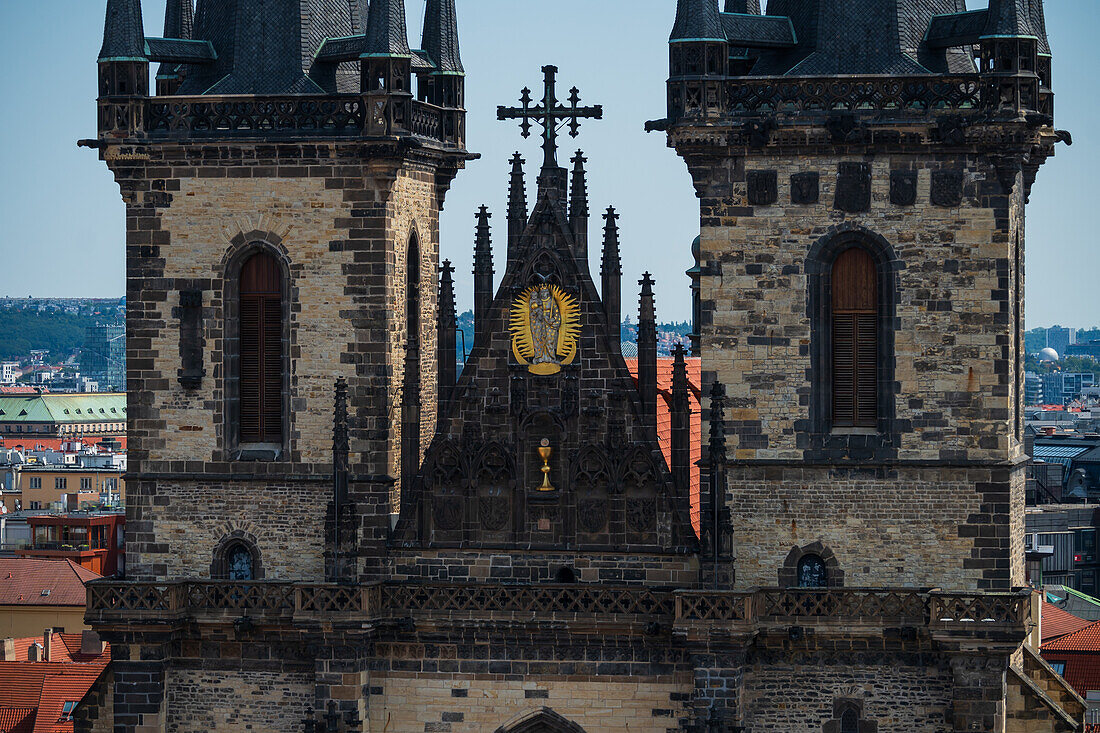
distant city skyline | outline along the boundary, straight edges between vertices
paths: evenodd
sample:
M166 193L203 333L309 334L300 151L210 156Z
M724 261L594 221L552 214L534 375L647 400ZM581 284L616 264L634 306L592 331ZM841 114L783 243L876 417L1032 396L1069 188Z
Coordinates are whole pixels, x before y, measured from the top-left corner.
M588 158L593 240L598 243L602 230L600 215L609 204L619 210L624 269L624 314L636 311L636 282L645 270L655 274L658 318L668 323L690 319L690 296L685 272L692 264L689 247L699 228L698 202L685 166L666 146L663 134L643 132L644 121L664 117L668 37L675 11L675 0L560 0L549 13L543 5L506 0L458 0L464 64L467 72L468 145L482 156L457 177L441 219L441 258L454 262L459 309L472 304L472 251L475 207L486 203L493 213L497 278L503 273L503 234L509 155L519 149L527 160L530 185L541 156L536 139L522 140L515 125L495 121L496 106L514 104L523 86L537 87L543 64L557 64L561 85L579 87L584 102L605 106L605 120L585 122L577 141L566 139L568 157L580 146ZM9 4L0 13L0 56L9 72L0 81L0 89L14 113L0 119L0 148L7 166L0 184L0 212L6 225L0 236L0 297L118 297L124 290L123 206L117 187L93 151L76 148L76 140L95 136L96 54L100 46L105 0L63 0L49 4ZM1058 128L1074 132L1074 147L1059 146L1057 156L1041 170L1032 194L1027 223L1027 327L1065 325L1088 328L1100 321L1100 259L1094 256L1095 169L1100 168L1100 142L1090 133L1100 112L1099 52L1091 34L1100 22L1100 3L1090 0L1047 2L1048 28L1053 48ZM147 35L159 35L163 28L164 0L143 0ZM410 44L419 45L423 2L408 0ZM598 273L599 246L594 246L592 269ZM629 33L623 29L623 11L629 9ZM970 9L986 5L969 0Z

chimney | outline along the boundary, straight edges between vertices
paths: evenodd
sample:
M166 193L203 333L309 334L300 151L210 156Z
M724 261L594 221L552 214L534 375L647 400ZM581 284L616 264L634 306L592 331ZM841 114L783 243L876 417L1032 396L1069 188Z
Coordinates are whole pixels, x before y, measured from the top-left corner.
M1053 426L1044 426L1042 429L1045 436L1051 436L1055 435L1056 428Z
M81 636L81 654L88 656L98 656L102 654L104 649L104 645L97 632L93 630L83 630Z
M0 661L16 661L16 656L14 638L6 638L2 640L2 647L0 647Z
M33 662L42 661L42 646L37 643L32 643L28 650L27 661Z
M53 628L46 628L43 633L43 642L42 647L43 651L42 656L42 661L52 661L52 642Z

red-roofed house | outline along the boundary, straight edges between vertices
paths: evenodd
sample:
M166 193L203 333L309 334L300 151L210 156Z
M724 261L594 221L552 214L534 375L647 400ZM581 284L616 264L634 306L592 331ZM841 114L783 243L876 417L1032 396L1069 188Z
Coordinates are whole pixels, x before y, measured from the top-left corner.
M25 637L40 633L43 628L56 628L77 631L88 628L84 623L84 611L86 603L85 583L102 576L69 560L55 560L2 557L0 561L0 638Z
M701 358L687 358L686 363L689 386L691 467L690 468L690 495L691 521L696 534L700 534L700 469L698 464L702 457L701 414L700 402L701 390ZM671 467L671 441L672 429L671 418L672 380L673 358L657 358L657 386L658 390L657 421L658 441L667 462ZM637 380L638 374L638 358L625 359L630 374Z
M110 646L102 643L94 632L86 631L81 634L60 634L47 630L42 637L4 639L0 668L0 733L70 733L74 731L73 712L106 669L110 659Z
M1077 631L1065 635L1044 643L1041 648L1041 655L1089 705L1086 721L1090 723L1100 723L1100 622L1094 622ZM1047 613L1045 604L1042 612Z

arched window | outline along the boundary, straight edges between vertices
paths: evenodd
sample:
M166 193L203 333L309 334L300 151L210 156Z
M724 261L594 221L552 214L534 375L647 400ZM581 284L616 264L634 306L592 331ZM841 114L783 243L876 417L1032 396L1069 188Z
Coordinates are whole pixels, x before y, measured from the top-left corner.
M832 378L833 396L832 427L876 428L878 424L879 306L879 286L875 260L868 251L860 247L851 247L838 254L832 268Z
M840 722L840 733L859 733L859 713L854 707L848 707L842 714Z
M421 402L420 329L420 250L417 236L414 232L409 239L406 257L405 290L406 351L404 367L402 413L401 471L403 488L409 486L419 470L420 456Z
M261 252L250 257L243 265L240 276L239 328L240 334L239 380L240 418L240 443L283 443L283 285L279 264L271 255Z
M250 581L255 579L254 559L251 551L244 544L235 544L226 552L226 559L227 579L237 581Z
M819 555L807 554L800 559L797 569L797 584L799 588L824 588L828 586L828 576L825 561Z

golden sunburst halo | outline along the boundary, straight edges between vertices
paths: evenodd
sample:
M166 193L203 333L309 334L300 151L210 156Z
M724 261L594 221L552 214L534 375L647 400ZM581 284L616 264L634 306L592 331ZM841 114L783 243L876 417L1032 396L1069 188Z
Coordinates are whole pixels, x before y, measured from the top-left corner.
M512 350L517 360L536 375L551 375L559 373L564 365L572 364L577 355L577 341L581 331L579 302L557 285L536 285L528 288L514 301L511 308L509 329L512 336Z

